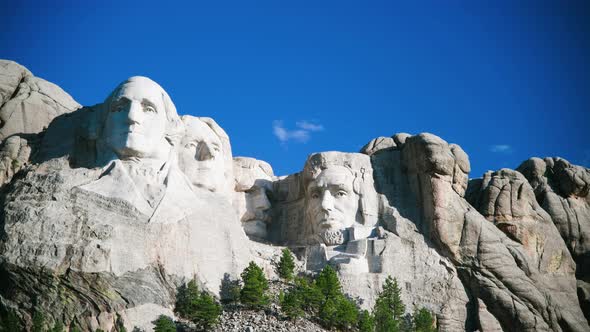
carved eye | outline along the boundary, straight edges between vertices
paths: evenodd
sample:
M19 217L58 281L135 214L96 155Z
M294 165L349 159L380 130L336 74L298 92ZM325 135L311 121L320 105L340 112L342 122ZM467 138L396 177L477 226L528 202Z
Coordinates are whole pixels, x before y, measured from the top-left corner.
M311 198L314 199L319 199L320 197L319 193L315 192L311 194Z
M190 149L195 148L197 147L197 143L193 142L190 142L186 144L185 147L186 149Z
M112 107L111 108L111 112L121 112L124 108L125 105L123 103L119 103L117 104Z
M348 193L346 191L342 190L341 190L337 192L336 195L338 197L344 197L348 195Z
M149 105L143 105L143 108L145 112L151 112L156 113L156 111L154 107Z

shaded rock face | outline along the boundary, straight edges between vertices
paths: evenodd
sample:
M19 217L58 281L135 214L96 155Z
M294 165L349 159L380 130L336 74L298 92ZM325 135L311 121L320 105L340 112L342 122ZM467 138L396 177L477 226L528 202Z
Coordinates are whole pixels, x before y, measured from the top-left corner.
M201 288L223 297L223 281L234 280L251 259L259 263L269 278L277 278L272 269L285 245L296 253L298 271L313 275L329 264L337 270L344 290L365 309L371 309L387 276L397 278L407 308L424 307L436 313L438 331L590 331L576 296L589 299L590 283L584 276L586 236L584 220L588 209L588 171L558 159L526 161L517 171L503 169L467 183L470 170L468 155L459 147L431 134L397 134L372 140L357 153L323 152L310 155L299 173L276 177L267 162L245 157L232 158L229 137L211 117L179 116L170 96L156 83L145 77L133 77L123 82L100 104L80 108L75 102L68 104L69 96L48 82L38 83L26 69L11 62L0 62L0 95L2 99L0 159L0 204L0 317L11 310L29 328L35 311L45 312L49 324L59 321L88 330L119 331L121 326L151 329L151 321L161 314L172 315L176 287L194 277ZM26 91L32 91L14 117L3 118L4 107ZM35 101L38 96L52 109L39 110ZM30 112L47 113L31 121Z

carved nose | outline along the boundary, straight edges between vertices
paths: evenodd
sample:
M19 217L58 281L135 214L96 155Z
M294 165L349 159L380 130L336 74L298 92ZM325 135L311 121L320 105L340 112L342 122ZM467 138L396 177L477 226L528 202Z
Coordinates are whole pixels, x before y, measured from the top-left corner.
M322 197L321 204L322 209L326 211L332 211L334 206L334 199L329 190L327 190L323 193Z
M128 115L127 120L128 124L139 124L141 121L143 115L143 111L142 107L139 103L135 102L131 102L128 109Z
M268 199L264 189L260 189L256 196L255 207L256 209L263 210L268 210L271 206L270 202Z
M213 158L213 156L211 148L206 142L200 142L198 146L197 154L196 159L200 161L208 160Z

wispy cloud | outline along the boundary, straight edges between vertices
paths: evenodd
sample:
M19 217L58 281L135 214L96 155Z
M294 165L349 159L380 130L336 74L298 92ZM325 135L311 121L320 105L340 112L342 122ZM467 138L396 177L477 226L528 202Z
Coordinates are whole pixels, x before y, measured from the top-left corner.
M274 135L278 138L281 143L286 143L291 140L302 143L308 142L311 138L311 132L316 132L324 130L323 125L304 120L302 121L297 121L295 125L296 129L289 130L283 125L283 121L275 120L273 123L273 131Z
M324 130L324 129L323 125L319 124L317 124L307 121L303 120L305 121L298 121L296 122L296 126L301 129L306 130L311 132L315 132Z
M496 153L511 153L513 150L511 146L510 145L502 144L497 144L499 145L494 145L490 146L490 151Z

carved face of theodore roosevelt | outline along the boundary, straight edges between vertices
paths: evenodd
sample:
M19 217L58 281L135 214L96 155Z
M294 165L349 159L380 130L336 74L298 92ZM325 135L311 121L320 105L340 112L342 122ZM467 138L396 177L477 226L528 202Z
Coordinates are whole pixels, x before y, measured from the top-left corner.
M322 171L315 179L311 181L307 188L307 204L306 211L310 219L309 221L315 234L320 234L341 230L352 226L355 222L358 209L359 196L354 191L353 183L354 177L350 170L342 166L331 166Z
M166 110L164 105L162 88L156 83L146 77L133 77L128 80L118 87L110 98L102 135L105 142L121 159L133 157L144 158L166 158L171 145L165 139L167 124Z

